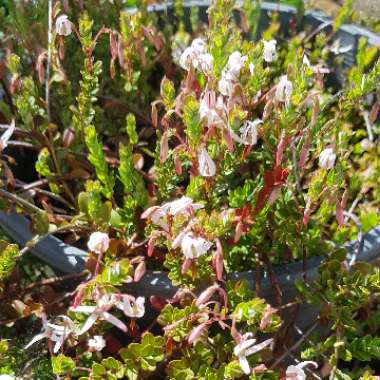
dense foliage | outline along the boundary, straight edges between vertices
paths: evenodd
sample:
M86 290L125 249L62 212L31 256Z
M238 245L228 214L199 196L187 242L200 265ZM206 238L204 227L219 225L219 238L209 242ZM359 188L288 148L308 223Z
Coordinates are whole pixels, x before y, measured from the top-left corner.
M4 211L22 213L29 217L34 238L23 248L2 240L0 260L1 301L5 305L0 324L41 321L24 350L47 347L52 374L62 378L97 379L278 379L305 379L306 375L336 379L376 379L369 363L379 358L378 318L379 268L360 261L360 245L350 255L340 246L348 240L357 239L379 223L379 159L378 126L380 61L376 61L377 50L362 39L358 43L357 64L343 71L340 60L343 49L333 38L335 32L350 15L351 1L343 7L331 30L298 30L295 19L289 26L288 36L281 36L278 14L274 12L264 32L258 29L261 1L237 4L232 0L214 0L207 11L208 26L200 9L176 1L173 6L151 13L145 1L129 11L123 1L6 1L1 16L1 47L0 76L3 93L0 103L1 135L1 206ZM89 252L84 272L25 284L20 279L18 261L27 256L31 246L51 233ZM143 282L149 270L165 270L178 292L146 294ZM292 298L276 279L282 265L301 260L304 268L295 284L299 293ZM9 360L12 342L0 340L0 373L19 375ZM297 316L309 302L314 305L315 317L297 339L293 331L299 331ZM308 279L308 259L323 256L317 275ZM252 270L247 279L233 279L232 273ZM69 280L79 281L59 290L53 286ZM335 78L344 78L337 90Z

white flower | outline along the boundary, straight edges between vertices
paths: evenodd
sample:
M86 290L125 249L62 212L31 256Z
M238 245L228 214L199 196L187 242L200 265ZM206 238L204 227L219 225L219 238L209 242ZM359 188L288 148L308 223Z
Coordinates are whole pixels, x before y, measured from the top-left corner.
M72 25L67 15L60 15L56 20L56 33L59 35L63 36L67 36L71 34L72 32Z
M231 74L222 72L222 74L221 78L218 82L218 88L221 94L226 96L230 96L233 90L234 86L234 82L232 78Z
M240 74L240 72L248 58L247 56L242 56L240 52L239 51L235 51L230 55L226 66L224 69L226 72L230 73L232 77L236 80L237 80Z
M205 41L200 38L197 38L192 41L191 47L196 54L199 55L207 53L207 45Z
M311 67L311 64L306 54L304 54L303 59L303 64L308 67Z
M241 134L241 138L242 142L246 145L255 145L257 142L258 136L257 127L258 125L263 123L263 121L259 119L257 119L253 121L246 121L240 130Z
M96 232L92 233L87 244L89 250L98 254L102 254L108 250L110 241L108 234L100 232Z
M224 122L222 118L224 111L225 106L223 102L220 98L216 101L216 96L215 91L210 91L206 90L204 94L200 101L199 114L201 119L207 118L208 127L218 124L223 124ZM220 101L222 101L222 105L221 106Z
M5 374L1 375L0 376L0 380L15 380L15 377Z
M279 83L277 85L275 95L276 99L281 102L285 102L287 108L290 104L291 97L292 91L292 83L288 80L287 75L283 75L280 79Z
M212 243L208 241L201 237L194 237L191 233L187 233L182 239L181 244L181 248L183 253L186 258L190 259L194 259L199 257L205 254L212 247Z
M241 69L243 68L244 64L248 58L247 56L242 56L239 51L234 51L229 57L228 61L226 65L222 71L221 77L218 83L218 88L221 93L226 96L230 96L234 88L234 84L238 81Z
M183 51L179 60L179 63L182 68L188 71L190 70L190 66L192 66L196 69L201 71L207 74L211 72L213 68L213 63L214 61L212 55L209 54L207 50L207 46L206 42L198 38L193 40L192 44Z
M306 375L303 369L306 366L310 364L314 366L316 368L318 367L317 363L316 363L312 361L306 361L304 362L300 362L300 363L296 365L289 365L286 371L286 380L306 380Z
M81 329L77 335L81 335L89 330L99 318L100 319L107 321L117 327L123 331L127 331L127 326L121 321L117 318L110 314L108 310L111 309L115 302L113 296L106 294L98 298L96 306L80 305L74 308L71 308L72 311L80 313L90 314L90 315L83 325Z
M94 337L89 339L88 342L88 346L91 351L101 351L105 348L106 344L106 342L104 338L100 335L95 335Z
M206 53L200 55L197 60L197 68L204 73L207 74L211 73L213 69L214 60L212 55L208 53Z
M123 295L122 297L122 301L120 302L116 305L119 309L123 311L125 315L131 318L140 318L144 316L145 312L145 298L143 297L138 297L136 298L130 295Z
M193 58L193 50L191 47L187 47L183 52L180 57L179 62L180 66L185 70L190 70L190 66L192 62Z
M198 163L200 175L204 177L211 177L215 176L216 172L216 166L214 162L209 155L207 151L204 147L203 147L199 149L198 154Z
M75 326L72 320L68 316L62 315L56 317L62 319L62 324L59 325L50 323L47 319L45 313L42 316L42 331L33 338L25 347L25 350L35 343L45 338L55 342L53 350L54 353L57 353L69 335L76 332Z
M234 354L238 359L241 367L243 371L246 375L250 374L251 370L248 362L247 357L255 353L260 351L268 346L273 342L273 338L263 341L262 343L256 344L256 339L253 338L249 339L252 335L252 333L248 333L243 335L241 342L235 346L234 350Z
M336 154L334 152L332 148L326 148L320 153L319 160L319 166L320 168L328 170L333 168L335 163L336 158Z
M276 45L277 41L272 39L273 40L267 41L263 40L264 46L263 53L263 57L266 62L272 62L276 60L277 56L276 49Z

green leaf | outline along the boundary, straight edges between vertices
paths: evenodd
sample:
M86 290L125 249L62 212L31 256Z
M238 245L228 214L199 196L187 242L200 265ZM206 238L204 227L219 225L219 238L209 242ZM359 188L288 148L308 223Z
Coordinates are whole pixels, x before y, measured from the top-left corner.
M111 199L113 191L115 180L113 176L109 171L108 167L103 150L102 144L98 140L96 129L93 125L89 125L84 129L85 141L88 149L90 153L88 157L89 160L94 167L96 172L97 177L102 184L102 192L106 198Z
M54 357L53 356L51 360L53 373L57 375L68 374L72 372L75 368L75 363L73 359L62 354L59 355Z
M192 380L196 378L195 374L194 373L190 367L190 362L189 364L187 360L184 359L180 359L182 360L174 360L169 363L168 366L167 372L170 379L171 380Z
M127 131L130 141L130 142L132 145L136 145L138 142L138 135L136 129L136 120L134 114L129 113L127 116Z
M137 379L136 374L142 371L151 372L155 370L157 363L162 361L164 357L164 338L160 336L155 337L152 333L148 333L143 336L141 343L132 343L126 348L121 349L119 353L126 364L126 367L130 369L130 371L126 373L130 380Z

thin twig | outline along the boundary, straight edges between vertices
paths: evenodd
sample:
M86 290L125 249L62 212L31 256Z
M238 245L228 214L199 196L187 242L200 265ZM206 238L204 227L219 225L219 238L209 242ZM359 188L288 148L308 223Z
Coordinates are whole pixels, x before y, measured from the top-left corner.
M28 210L34 213L44 211L31 203L20 197L3 189L0 189L0 196L1 196L10 200L18 204Z
M298 341L289 348L288 348L286 352L279 357L270 367L270 370L274 368L282 362L289 354L300 346L303 342L315 329L318 325L319 321L316 321L301 337Z
M74 273L50 278L28 284L24 289L22 289L21 293L23 293L27 292L36 287L50 285L69 280L72 280L80 278L88 274L88 270L85 270L79 273Z
M276 307L280 308L282 304L282 293L276 277L272 267L272 265L268 256L266 252L263 252L263 260L267 268L271 284L275 292L276 301L277 303Z

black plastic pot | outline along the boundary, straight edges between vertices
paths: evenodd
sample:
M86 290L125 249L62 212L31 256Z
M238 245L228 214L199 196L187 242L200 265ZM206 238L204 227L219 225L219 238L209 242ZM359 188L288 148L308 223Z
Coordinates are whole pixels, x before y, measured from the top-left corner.
M54 236L48 236L31 249L32 254L59 271L65 273L79 272L84 268L84 264L87 253L75 247L66 244ZM365 36L370 44L380 47L380 37L362 28L352 25L345 25L335 34L334 39L340 39L340 46L352 45L352 49L344 53L342 64L337 75L343 75L345 68L354 65L359 37ZM165 272L158 272L148 271L139 283L128 284L128 291L147 297L154 295L166 298L170 297L178 290L173 287ZM302 263L298 262L274 267L274 271L283 296L283 303L288 302L295 298L296 292L294 285L295 280L303 276ZM22 246L33 237L28 228L30 223L25 217L15 214L7 215L0 211L0 224L13 240ZM265 29L269 22L271 12L278 11L283 32L287 31L289 26L297 16L296 8L270 3L263 3L259 31ZM380 225L365 235L359 248L358 260L371 262L380 257ZM331 20L317 11L307 11L304 16L301 23L305 28L316 29L331 28ZM207 1L191 1L184 4L185 20L189 20L190 11L191 7L198 7L201 20L207 21L207 8L211 4ZM312 322L316 312L308 305L304 305L297 322L302 329ZM261 283L262 291L260 295L270 301L274 300L274 292L267 273L263 271ZM323 257L314 257L308 260L307 277L310 282L317 277L319 265ZM173 18L172 5L150 5L149 10L155 12L164 20L163 16ZM252 289L254 287L254 272L243 272L230 275L230 279L246 279ZM352 256L354 252L354 243L348 243L348 248Z

